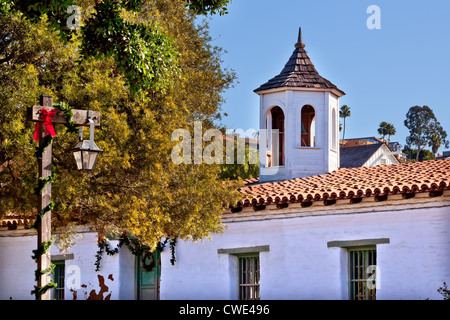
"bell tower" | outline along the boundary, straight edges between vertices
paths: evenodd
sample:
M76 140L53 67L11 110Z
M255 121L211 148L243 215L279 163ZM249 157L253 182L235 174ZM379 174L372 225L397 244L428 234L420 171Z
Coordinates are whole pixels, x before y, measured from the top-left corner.
M299 178L331 172L339 168L339 98L346 94L318 73L308 56L303 41L300 27L295 49L280 74L271 79L253 91L260 96L260 142L260 182Z

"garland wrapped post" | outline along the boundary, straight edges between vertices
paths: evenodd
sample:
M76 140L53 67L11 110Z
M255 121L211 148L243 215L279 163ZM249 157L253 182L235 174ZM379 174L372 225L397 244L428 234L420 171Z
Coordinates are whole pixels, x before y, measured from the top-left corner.
M39 141L39 145L36 149L35 155L38 161L39 173L38 185L34 192L39 196L38 212L35 223L31 226L37 230L38 238L37 249L33 250L33 254L32 258L36 260L38 266L35 272L35 278L38 285L30 292L35 295L37 300L42 300L51 299L48 290L57 286L51 278L54 266L51 262L49 250L53 242L53 238L51 234L51 212L54 208L55 204L51 199L51 185L55 180L55 174L51 171L52 161L52 143L56 133L53 126L53 122L67 125L69 132L76 132L77 126L82 125L86 125L87 121L85 116L90 111L73 109L67 104L63 102L53 108L53 96L43 95L40 98L40 106L34 106L27 109L27 121L36 122L33 138L35 141ZM74 115L74 111L77 115L77 121L73 121ZM95 125L99 126L99 114Z
M39 199L38 208L38 213L33 227L37 229L37 249L33 250L33 254L32 258L36 260L37 264L37 269L35 272L35 279L37 284L30 294L34 294L37 300L50 299L49 289L57 287L53 281L50 274L53 273L49 250L53 242L53 238L51 234L51 211L54 207L54 203L51 200L51 184L55 181L55 176L52 172L51 168L52 160L52 143L53 139L56 135L52 121L56 114L56 110L52 108L53 103L52 97L42 95L40 99L42 107L39 114L39 121L36 122L33 139L40 142L36 151L36 155L38 162L38 168L39 174L38 185L35 192Z

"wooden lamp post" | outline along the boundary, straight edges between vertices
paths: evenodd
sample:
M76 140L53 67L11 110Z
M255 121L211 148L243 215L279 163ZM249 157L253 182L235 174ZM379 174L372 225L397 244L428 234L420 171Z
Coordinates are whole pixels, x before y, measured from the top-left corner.
M57 108L53 107L53 101L52 96L46 95L40 96L40 106L34 106L27 109L27 121L39 122L39 147L41 151L46 144L48 139L45 124L45 120L41 115L45 112L52 112L54 109L54 115L51 119L51 124L65 124L69 123L63 111ZM93 126L100 126L100 112L94 111L72 109L72 121L78 126L91 126L91 139L93 143ZM38 250L51 241L51 210L47 210L41 218L41 222L36 225L38 234L37 245ZM42 152L42 154L38 160L39 176L40 180L48 179L52 174L52 142ZM51 203L51 182L44 186L39 195L38 208L38 212L43 212L48 209ZM50 251L48 250L43 254L37 256L37 271L49 270L51 265ZM47 285L50 281L50 272L45 272L37 279L37 287L41 288ZM50 300L50 292L48 289L45 293L35 295L38 300ZM94 152L98 154L101 150L97 148ZM80 129L81 141L82 139L82 130Z

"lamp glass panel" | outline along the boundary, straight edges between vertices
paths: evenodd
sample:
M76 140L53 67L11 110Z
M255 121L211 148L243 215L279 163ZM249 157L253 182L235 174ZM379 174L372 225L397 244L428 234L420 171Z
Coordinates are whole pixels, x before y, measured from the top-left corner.
M82 156L82 152L80 150L76 150L75 152L74 150L74 157L76 162L77 168L78 170L82 170L83 168Z
M89 160L89 169L92 170L93 170L94 167L96 163L97 158L99 153L95 151L90 151Z

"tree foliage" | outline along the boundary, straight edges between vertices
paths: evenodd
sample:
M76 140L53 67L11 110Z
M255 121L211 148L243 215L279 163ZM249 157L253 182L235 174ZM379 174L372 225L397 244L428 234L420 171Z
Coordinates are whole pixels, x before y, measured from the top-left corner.
M117 69L123 73L127 83L132 91L138 91L150 88L165 89L173 73L178 71L177 56L172 39L160 31L160 26L156 23L151 23L149 18L145 20L139 19L129 20L125 17L138 14L146 9L149 1L139 0L77 0L7 0L2 2L2 6L20 13L31 22L36 22L46 16L50 30L55 31L64 43L70 42L77 38L82 40L80 44L81 58L86 59L90 57L102 58L112 56L117 64ZM228 0L185 0L184 5L197 14L219 13L225 14ZM71 8L75 6L80 7L86 18L82 21L79 29L69 26L73 15Z
M437 291L443 296L443 300L450 300L450 290L449 290L447 285L446 282L443 282L443 286L438 289Z
M408 147L405 147L402 151L402 153L406 154L410 162L424 161L429 160L433 160L435 159L435 155L430 151L426 149L421 149L418 155L417 150L418 149L412 149Z
M214 127L221 114L222 93L231 85L235 77L234 72L221 68L221 49L212 46L206 23L196 24L196 14L186 9L186 2L181 0L105 1L98 4L120 3L120 21L109 21L114 24L111 38L105 38L94 30L90 33L83 29L74 30L76 35L67 41L59 35L61 31L50 19L56 10L37 7L34 19L2 2L0 20L0 121L0 215L13 211L24 214L35 213L37 198L33 191L37 184L37 163L34 155L36 144L33 140L34 123L26 122L26 108L37 104L40 94L52 95L56 104L63 102L77 109L99 110L101 114L101 128L96 130L95 141L104 150L92 172L77 171L71 150L77 141L77 135L69 132L64 126L55 125L57 133L53 143L53 171L57 174L52 189L52 196L57 205L52 212L53 226L59 231L69 230L73 224L90 224L102 237L109 233L120 234L128 232L153 249L162 238L200 239L223 229L220 220L223 207L236 200L235 185L219 181L220 165L174 165L170 157L172 147L171 134L175 129L185 128L193 132L193 120L201 120L204 130ZM110 42L111 50L91 47L85 36L91 34L99 43ZM120 32L114 33L120 25L131 32L124 45L116 41ZM123 62L121 51L127 44L136 55L142 54L142 59L133 60L131 55ZM153 68L168 69L176 62L177 72L167 72L162 78ZM84 12L98 1L77 1ZM149 78L144 77L142 61L150 64ZM132 3L141 3L137 12L124 10ZM60 1L39 1L39 5L52 5ZM97 19L102 11L98 10L87 19ZM107 34L106 22L102 22L103 32ZM167 48L158 41L167 41ZM144 48L150 44L149 52Z
M426 106L421 107L419 106L413 106L408 111L404 124L409 130L409 135L406 139L407 146L416 146L418 151L416 155L416 161L419 161L420 150L427 145L433 146L433 144L436 144L438 138L440 139L439 143L448 147L450 142L446 140L447 134L437 119L430 107Z
M442 145L442 140L441 136L437 133L432 133L432 134L429 141L428 146L432 148L432 151L435 155L438 151L438 150Z
M350 107L349 107L346 105L342 105L339 112L339 116L344 119L343 128L343 139L345 139L346 119L346 118L351 116L351 112Z
M218 13L222 15L227 13L227 4L232 1L230 0L187 0L189 8L197 13L197 14L201 14L205 15L209 13L213 14Z
M256 148L256 144L249 144L244 137L231 137L233 145L233 154L227 154L225 149L224 161L221 165L221 171L220 178L223 180L234 180L254 178L259 178L259 152ZM227 141L228 144L230 141Z
M385 139L385 136L388 136L388 141L390 141L390 138L391 136L396 134L396 130L393 124L382 121L384 122L381 122L378 129L378 133L382 136L382 139Z

